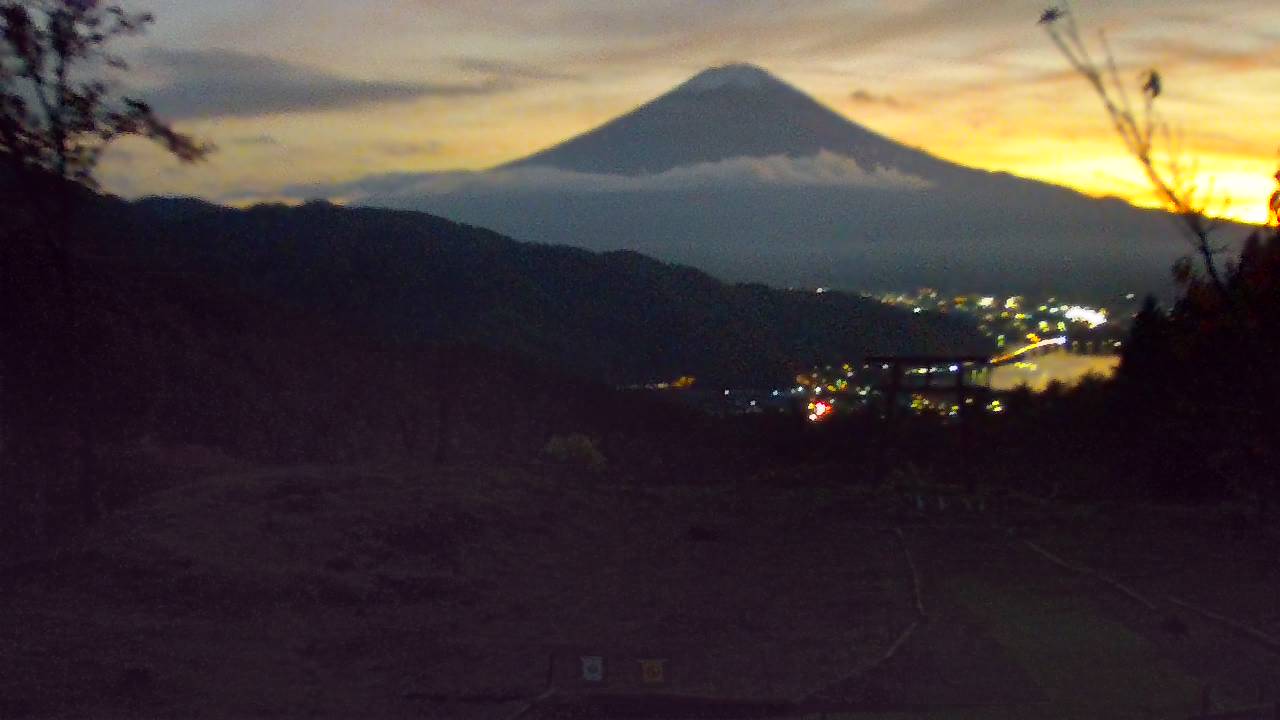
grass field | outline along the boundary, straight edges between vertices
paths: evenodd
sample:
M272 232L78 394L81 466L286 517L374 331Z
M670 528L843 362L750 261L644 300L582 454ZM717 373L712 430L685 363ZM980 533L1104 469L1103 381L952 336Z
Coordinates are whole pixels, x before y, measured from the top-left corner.
M1241 705L1278 690L1276 658L1218 628L1166 606L1149 612L1097 582L1074 575L1025 549L1024 536L1119 575L1161 598L1173 587L1220 610L1265 622L1267 582L1236 564L1214 562L1237 541L1204 531L1190 542L1174 511L1150 509L1162 521L1119 534L1100 513L993 503L986 514L953 505L923 513L894 495L843 486L636 486L534 464L508 467L461 466L438 472L398 468L285 467L210 476L150 496L50 558L4 570L0 633L0 717L508 717L551 684L563 695L690 696L762 703L824 697L836 717L1021 718L1189 718L1207 681L1225 705ZM894 528L904 528L928 617L893 658L878 661L915 618L913 581ZM1217 597L1184 587L1175 563L1146 564L1175 551L1189 572L1217 572ZM579 657L606 655L613 671L604 687L575 683ZM669 676L660 688L645 687L627 667L647 656L668 659ZM536 708L525 717L561 717L564 712ZM579 709L574 716L604 717L599 710ZM1104 543L1121 551L1104 557Z

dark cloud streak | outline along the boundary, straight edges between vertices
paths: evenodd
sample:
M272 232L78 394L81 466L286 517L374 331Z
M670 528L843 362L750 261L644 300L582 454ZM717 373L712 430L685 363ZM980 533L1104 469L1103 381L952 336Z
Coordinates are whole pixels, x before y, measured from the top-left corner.
M858 89L850 94L850 101L860 105L878 105L888 107L894 109L905 109L909 107L909 104L902 101L893 96L885 94L876 94L864 89Z
M441 152L445 145L438 141L396 141L390 140L371 144L370 149L378 153L391 156L435 155Z
M346 77L264 56L225 50L186 50L152 49L146 52L146 64L169 77L166 83L139 93L162 114L173 119L244 117L339 110L434 97L459 97L489 95L510 90L514 83L504 78L491 78L475 84L448 84L372 81Z
M533 65L480 58L465 57L456 59L455 64L460 70L488 75L492 78L501 78L509 80L560 81L577 81L583 78L579 74L547 69Z
M268 134L262 134L251 136L242 136L231 139L231 144L242 146L278 146L281 144L277 138Z

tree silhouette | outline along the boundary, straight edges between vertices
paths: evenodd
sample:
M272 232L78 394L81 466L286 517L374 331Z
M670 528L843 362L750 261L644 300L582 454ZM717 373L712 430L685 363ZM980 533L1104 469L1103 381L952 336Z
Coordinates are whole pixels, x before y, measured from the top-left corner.
M1064 5L1045 12L1039 21L1073 68L1088 81L1131 155L1139 162L1158 197L1177 216L1194 252L1174 265L1174 277L1182 291L1167 315L1150 300L1135 320L1120 370L1117 402L1134 432L1130 445L1134 455L1147 457L1153 479L1167 493L1188 499L1220 497L1232 489L1253 497L1264 521L1280 492L1280 459L1271 448L1274 429L1272 399L1280 393L1280 375L1273 360L1280 351L1280 233L1268 226L1250 236L1237 260L1220 266L1217 260L1222 249L1210 241L1215 222L1207 216L1214 192L1198 187L1193 167L1179 157L1166 124L1159 119L1154 106L1166 85L1157 70L1146 71L1141 80L1142 105L1135 109L1104 36L1100 35L1102 61L1095 60L1081 36L1070 8ZM1271 196L1269 217L1280 221L1280 192Z
M144 33L153 16L90 0L8 0L0 3L0 181L6 208L0 223L0 337L5 338L0 356L2 457L0 491L10 495L21 478L36 497L23 499L36 512L43 512L40 481L31 482L39 444L69 433L77 437L78 496L84 520L92 521L97 515L93 433L85 398L92 397L92 349L84 329L73 229L83 202L97 188L96 171L105 148L129 135L154 141L184 163L202 160L212 148L170 128L140 99L114 93L104 76L108 69L127 71L126 63L108 50L117 38ZM18 507L17 497L5 497L6 508Z
M1260 518L1266 520L1280 495L1280 458L1272 448L1274 432L1274 398L1280 395L1280 372L1273 361L1280 351L1280 234L1275 227L1258 228L1246 241L1238 258L1223 269L1221 290L1207 278L1186 274L1181 295L1167 314L1149 301L1135 319L1120 367L1118 400L1133 429L1144 437L1134 437L1135 444L1146 442L1146 453L1159 461L1176 460L1158 466L1160 479L1184 497L1208 497L1234 490L1256 500Z
M1167 315L1153 295L1146 295L1141 309L1134 318L1124 350L1119 371L1120 375L1135 382L1151 382L1153 378L1164 371L1169 350L1169 321Z

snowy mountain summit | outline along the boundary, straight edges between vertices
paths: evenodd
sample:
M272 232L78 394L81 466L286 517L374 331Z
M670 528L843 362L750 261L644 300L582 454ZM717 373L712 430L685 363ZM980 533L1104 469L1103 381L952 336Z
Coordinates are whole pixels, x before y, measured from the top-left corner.
M760 67L744 63L736 63L707 69L679 86L676 91L703 92L729 87L748 89L757 89L782 83L779 80Z
M666 172L672 169L741 158L813 158L827 152L854 160L863 170L890 169L933 182L954 177L960 168L883 137L847 119L762 68L748 64L732 64L706 69L672 90L622 116L546 150L508 164L504 168L542 166L577 172L631 176Z

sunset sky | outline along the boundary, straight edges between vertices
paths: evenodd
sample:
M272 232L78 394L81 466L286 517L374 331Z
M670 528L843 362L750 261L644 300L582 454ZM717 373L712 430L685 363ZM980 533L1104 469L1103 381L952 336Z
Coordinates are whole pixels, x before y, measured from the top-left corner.
M217 143L219 151L207 165L185 169L136 143L112 153L104 172L107 188L122 194L192 194L227 203L269 198L284 186L345 181L374 173L487 168L574 136L655 97L708 66L740 61L760 65L849 118L889 137L959 163L1033 177L1142 203L1152 202L1132 161L1126 157L1084 81L1072 74L1036 22L1043 1L903 0L891 3L866 0L518 0L152 0L129 5L158 15L152 32L124 48L136 67L128 82L185 130ZM1162 112L1203 174L1231 202L1227 215L1261 222L1280 156L1280 3L1263 0L1135 0L1122 3L1092 1L1073 4L1091 40L1104 28L1125 76L1137 85L1142 70L1158 66L1165 78Z

